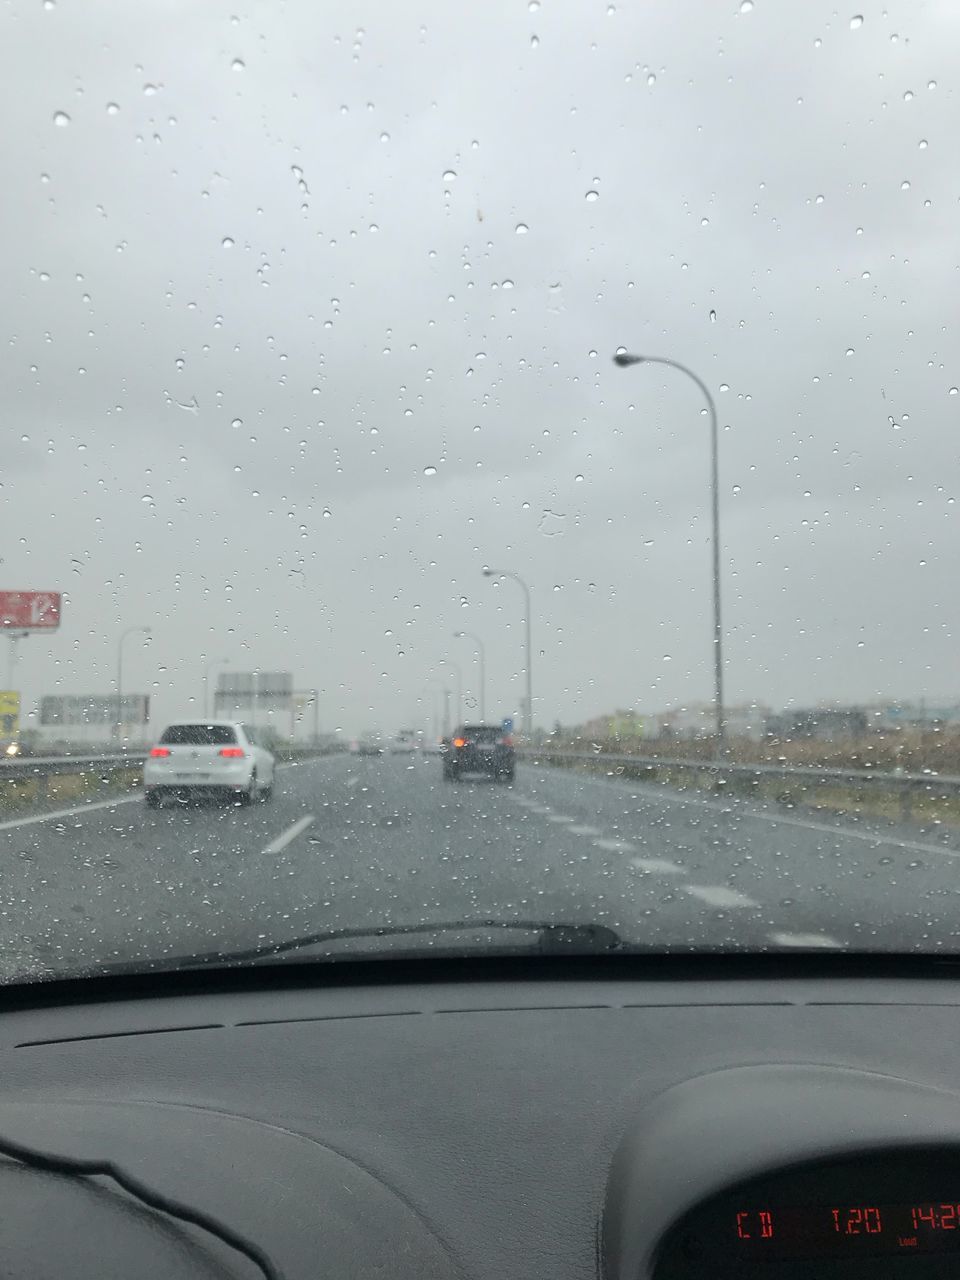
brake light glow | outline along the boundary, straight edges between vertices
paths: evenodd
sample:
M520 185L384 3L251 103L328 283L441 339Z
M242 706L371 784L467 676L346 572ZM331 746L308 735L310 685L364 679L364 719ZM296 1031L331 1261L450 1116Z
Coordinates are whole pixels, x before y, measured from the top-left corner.
M461 748L468 744L466 738L455 738L453 741L453 745L457 748Z
M500 744L505 746L512 747L514 746L514 741L512 735L504 735L500 740Z
M168 747L156 746L151 749L150 754L151 758L162 758L169 757L171 753Z
M227 758L243 758L245 754L244 750L240 747L222 747L219 752L219 756Z

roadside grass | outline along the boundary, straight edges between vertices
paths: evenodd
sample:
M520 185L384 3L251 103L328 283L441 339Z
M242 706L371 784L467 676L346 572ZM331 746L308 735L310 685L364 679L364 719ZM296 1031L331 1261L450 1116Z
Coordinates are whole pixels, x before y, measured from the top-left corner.
M53 811L126 794L139 789L143 773L139 767L102 774L92 771L17 779L0 782L0 820L11 819L36 812Z

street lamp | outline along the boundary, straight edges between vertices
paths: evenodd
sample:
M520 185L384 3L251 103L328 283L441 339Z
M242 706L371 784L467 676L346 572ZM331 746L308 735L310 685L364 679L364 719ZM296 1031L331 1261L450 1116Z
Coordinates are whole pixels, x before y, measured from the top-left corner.
M146 626L132 626L123 631L118 639L116 688L117 692L117 708L116 729L118 745L122 739L122 677L123 643L128 636L138 633L147 636L151 636L151 629Z
M532 739L533 729L532 670L531 621L531 600L529 585L515 572L500 569L484 568L482 572L485 577L509 578L518 583L524 592L526 613L525 620L526 674L526 714L524 718L524 725L527 737Z
M725 736L725 720L723 696L723 668L721 612L718 451L718 432L716 407L709 389L699 376L682 363L668 358L631 354L621 349L613 357L614 363L622 368L637 364L658 364L679 370L697 385L706 401L709 413L710 427L712 506L712 558L713 578L714 646L715 728L718 753L722 750Z
M480 701L480 718L482 723L486 724L485 675L485 648L482 640L476 633L467 631L458 631L454 633L454 638L468 638L473 640L476 646L479 666Z
M209 717L210 713L209 700L209 686L211 669L220 666L229 665L230 660L226 658L220 660L215 659L207 662L204 669L204 699L203 708L204 718Z
M440 665L446 665L451 667L455 671L457 682L457 712L456 721L458 727L462 724L462 705L463 683L462 670L459 664L449 659L442 659Z

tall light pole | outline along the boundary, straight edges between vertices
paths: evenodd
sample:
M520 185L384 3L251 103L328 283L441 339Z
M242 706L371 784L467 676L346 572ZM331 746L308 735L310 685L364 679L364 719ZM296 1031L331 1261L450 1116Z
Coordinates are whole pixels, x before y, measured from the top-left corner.
M228 658L211 660L206 663L204 670L204 695L203 712L205 717L210 716L209 695L210 671L216 667L229 665L230 660Z
M462 669L459 664L449 659L443 659L440 665L446 665L451 667L455 671L457 682L457 689L456 720L457 726L462 725L462 707L463 685Z
M131 626L121 633L118 641L117 654L117 673L116 678L117 706L116 730L118 745L122 739L122 707L123 643L128 636L139 633L147 636L151 636L151 629L146 626Z
M475 633L471 631L458 631L454 633L454 638L471 638L476 646L479 667L480 719L482 723L486 723L485 665L485 647L481 638Z
M530 590L528 585L516 572L500 569L484 568L482 572L485 577L509 578L518 583L524 592L525 600L526 695L526 713L524 719L524 726L527 737L532 740L534 722L532 688L531 604Z
M725 735L725 715L724 710L721 605L718 452L718 430L716 406L710 391L700 377L685 365L669 358L631 354L621 349L612 357L619 368L639 364L659 364L678 370L695 383L705 399L709 413L710 425L713 593L714 633L713 637L714 659L714 692L715 730L718 753L723 749Z

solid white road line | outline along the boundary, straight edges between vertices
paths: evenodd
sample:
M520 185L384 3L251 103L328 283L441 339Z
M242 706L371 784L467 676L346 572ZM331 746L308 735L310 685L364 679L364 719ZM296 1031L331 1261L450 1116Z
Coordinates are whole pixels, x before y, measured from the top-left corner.
M828 935L816 933L771 932L768 936L769 940L778 946L811 949L841 949L843 944Z
M0 831L14 829L69 817L80 816L95 811L111 808L130 803L144 803L142 792L131 795L121 796L114 799L95 802L66 809L50 811L0 823Z
M572 824L574 819L565 815L551 813L546 815L548 821L559 824Z
M719 908L754 908L760 906L757 902L742 894L725 886L709 885L694 885L688 884L681 887L689 894L701 900L711 906Z
M960 850L938 845L900 839L895 836L858 831L836 825L792 817L761 813L740 803L715 801L696 797L683 797L669 794L648 784L632 784L631 789L638 795L669 805L692 806L718 811L727 815L776 825L781 824L824 833L840 839L847 838L875 845L886 845L913 852L936 854L951 859L960 859ZM605 787L610 787L610 780L589 777L581 774L577 780Z
M629 860L629 865L643 872L666 874L682 874L682 868L676 864L664 859L634 857Z
M598 828L581 824L571 825L569 829L572 833L583 836L596 837L601 835L601 830Z
M294 823L261 851L263 856L277 853L288 845L301 833L315 821L315 815L308 814Z
M595 847L608 851L617 852L631 852L635 850L635 845L631 842L620 839L612 839L605 838L601 839L595 839L593 843Z

